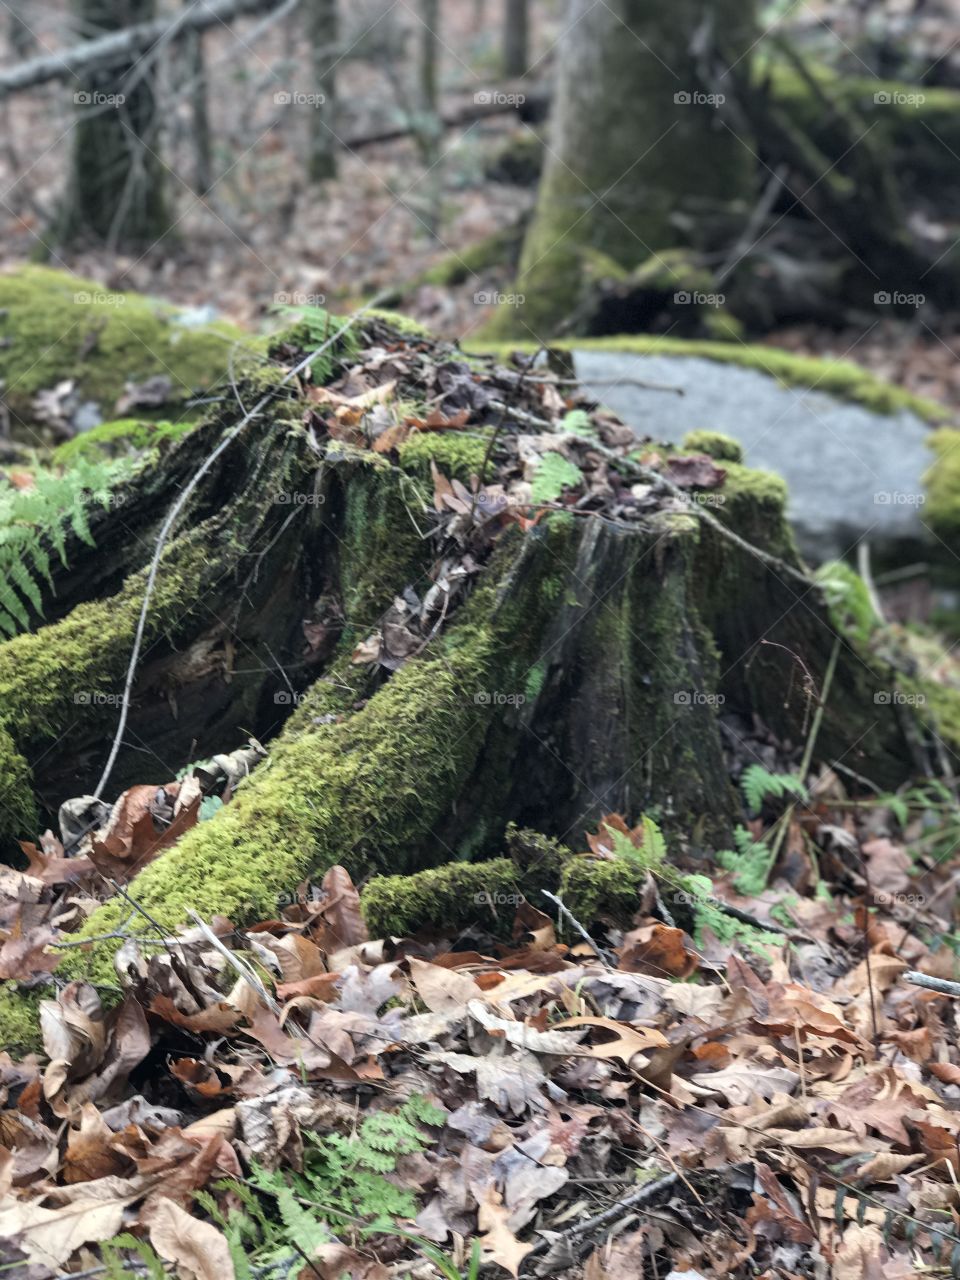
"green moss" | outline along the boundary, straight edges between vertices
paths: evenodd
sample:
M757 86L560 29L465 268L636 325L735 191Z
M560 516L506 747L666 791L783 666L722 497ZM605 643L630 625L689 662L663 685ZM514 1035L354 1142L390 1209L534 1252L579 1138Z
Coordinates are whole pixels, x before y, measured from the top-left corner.
M490 928L509 926L520 897L517 868L509 858L476 863L456 862L410 875L374 876L364 888L360 902L367 925L373 937L400 936L430 927L457 928L475 922Z
M536 700L543 688L547 673L547 666L545 661L541 660L530 668L525 682L524 695L528 702L532 702Z
M417 583L430 562L432 547L417 531L417 522L424 528L422 500L412 480L408 488L385 477L381 455L370 454L371 461L363 460L349 469L344 489L343 527L340 543L340 575L345 614L352 633L361 639L360 632L373 626L394 595L405 586Z
M954 545L960 535L960 430L943 428L932 434L927 441L935 456L935 460L923 479L927 490L927 501L924 516L936 535L950 545Z
M36 831L37 811L31 784L31 770L6 728L0 722L0 830L8 836L26 838Z
M61 733L81 706L86 716L99 714L112 721L115 717L115 707L96 708L90 694L112 691L109 686L125 672L146 586L146 570L131 576L117 595L106 600L80 604L59 622L0 644L0 702L2 721L21 747ZM181 629L189 616L188 601L195 596L195 583L216 572L221 560L209 540L209 529L201 526L168 546L158 574L145 634L147 644L168 631Z
M67 465L82 457L100 457L106 454L112 456L119 452L146 450L169 440L177 439L189 432L196 423L189 419L173 422L153 422L141 419L122 419L103 423L88 431L80 434L56 448L53 453L53 461L60 465Z
M0 1049L8 1053L16 1060L29 1053L42 1051L42 1042L39 1027L39 1002L45 996L49 997L50 992L27 991L12 983L0 984Z
M448 287L458 285L493 268L515 264L519 254L523 231L522 224L498 230L460 251L450 254L425 272L418 283L422 283Z
M398 312L376 308L372 308L364 313L364 321L378 321L388 326L401 336L410 339L430 339L432 335L430 330L424 325L410 317Z
M777 474L751 468L729 460L724 464L727 474L723 485L718 492L725 500L719 509L719 513L736 518L752 513L781 518L785 511L788 498L788 488L786 482Z
M434 463L447 475L468 484L472 476L479 476L489 445L491 431L449 431L437 432L415 432L400 448L399 453L401 466L406 470L427 480L431 478L430 462Z
M893 165L898 173L908 175L911 183L942 198L944 187L954 186L957 180L952 155L960 149L960 93L956 89L837 74L824 66L810 67L827 103L836 103L841 111L869 130L871 145ZM840 156L849 144L848 132L838 129L835 114L792 67L778 61L770 66L773 98L788 111L795 124L814 140L831 160Z
M578 338L572 345L576 349L657 356L698 357L754 369L768 374L785 386L797 386L830 394L840 399L862 404L874 412L890 414L907 408L929 423L941 423L948 414L944 406L886 382L852 362L803 356L768 346L644 335L624 335L599 338ZM513 351L533 353L539 348L535 342L519 341L507 344L493 341L470 341L471 351L492 353L505 362Z
M609 860L597 860L587 857L572 857L566 864L561 880L560 895L569 909L588 928L598 920L612 916L627 921L640 907L642 890L648 874L644 868L630 863L623 859Z
M743 449L739 442L724 434L705 430L695 430L684 436L683 449L708 455L716 460L726 462L743 463Z
M79 395L96 403L105 416L109 416L127 381L138 383L161 374L172 381L171 400L182 400L202 389L209 389L225 376L231 354L242 356L248 341L239 330L224 322L193 329L177 322L178 309L133 293L113 293L92 281L36 265L0 276L0 378L5 384L5 397L16 419L28 424L34 420L31 402L35 394L68 378L76 379Z
M313 874L320 875L335 862L345 863L357 879L372 870L406 867L455 797L456 785L475 757L481 712L464 696L464 687L475 687L490 659L489 637L481 634L440 658L408 663L364 708L342 722L286 732L274 745L268 766L261 766L214 819L195 828L171 851L142 871L129 887L132 895L159 923L175 928L194 910L206 917L218 912L239 921L273 916L279 896ZM116 927L130 913L122 902L110 902L93 914L78 936L95 937ZM112 949L101 945L88 960L94 974L110 974ZM310 693L298 715L298 727L310 716ZM81 972L88 961L78 957Z

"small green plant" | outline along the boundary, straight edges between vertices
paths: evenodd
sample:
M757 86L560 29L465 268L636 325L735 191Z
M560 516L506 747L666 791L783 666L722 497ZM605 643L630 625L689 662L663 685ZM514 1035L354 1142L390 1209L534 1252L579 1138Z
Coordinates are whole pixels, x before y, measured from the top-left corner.
M88 517L88 507L93 503L106 506L110 499L110 488L131 469L129 463L79 460L63 473L39 470L34 473L31 488L18 488L8 483L0 483L0 638L10 637L30 627L30 609L42 617L42 583L52 586L50 552L54 552L67 566L67 535L70 530L83 542L93 546Z
M340 363L358 351L357 339L348 319L334 316L320 306L293 306L283 305L275 308L277 313L291 318L294 323L292 333L285 336L299 340L308 351L314 347L319 347L332 338L337 339L327 350L313 360L311 367L312 376L315 383L322 384L330 380Z
M674 900L688 906L693 916L692 934L700 946L704 929L708 928L722 942L738 942L766 957L765 946L782 941L775 934L758 930L753 926L730 915L715 894L713 884L709 877L700 874L682 873L668 863L666 841L658 824L645 814L641 819L638 843L636 831L631 835L608 825L606 829L610 837L614 854L639 865L673 890Z
M581 409L575 409L566 413L559 423L559 430L593 438L597 438L597 431L585 410Z
M794 774L773 774L760 765L750 765L743 772L740 782L741 788L749 811L753 814L758 814L767 800L778 800L790 797L805 799L807 795L807 790L801 778Z
M735 850L721 850L716 855L717 863L721 868L735 873L733 883L737 891L747 896L756 897L765 890L774 859L774 851L765 841L755 839L747 829L741 826L734 832Z
M848 634L863 646L867 646L874 632L880 623L866 583L849 565L842 561L824 563L817 571L815 577L822 588L832 617L838 628Z
M583 477L579 468L555 451L545 453L534 475L530 494L534 503L550 503L558 500L564 488L573 488L582 483Z
M308 1133L302 1172L268 1169L254 1162L249 1179L226 1178L215 1184L214 1191L229 1193L230 1209L224 1209L218 1197L206 1189L195 1193L196 1202L225 1234L234 1264L237 1280L251 1280L256 1270L312 1255L317 1247L347 1233L397 1235L411 1241L450 1280L476 1280L479 1270L479 1245L475 1245L467 1277L462 1277L445 1253L397 1223L414 1218L418 1208L415 1194L389 1180L401 1156L423 1152L434 1140L422 1126L442 1126L446 1114L416 1094L396 1110L367 1114L352 1136ZM146 1266L151 1280L164 1276L163 1265L149 1245L125 1234L103 1244L103 1252L109 1280L124 1280L122 1253L133 1251L140 1267Z

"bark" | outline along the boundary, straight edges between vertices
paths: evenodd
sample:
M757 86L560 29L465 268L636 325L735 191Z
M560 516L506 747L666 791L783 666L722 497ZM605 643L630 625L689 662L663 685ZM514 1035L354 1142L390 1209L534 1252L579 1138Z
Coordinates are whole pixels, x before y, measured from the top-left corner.
M520 322L546 337L574 311L585 266L598 255L616 268L631 270L653 254L682 244L685 221L696 218L726 229L745 216L754 187L754 162L738 116L735 85L747 67L754 34L751 6L739 0L685 0L667 9L653 0L621 0L609 5L593 5L590 0L570 0L561 50L550 150L522 259L517 290L526 300L521 310L503 314L503 327L514 329ZM727 101L718 106L707 99L722 94Z
M522 77L527 71L529 59L529 27L528 0L504 0L503 43L503 70L506 77Z
M311 182L322 182L336 177L338 140L334 128L336 117L336 75L337 57L329 53L329 47L336 47L339 36L339 20L337 0L309 0L307 12L308 28L308 40L312 65L311 93L319 95L319 104L315 110L310 134L308 171Z
M191 29L185 32L182 41L182 60L186 93L188 97L192 131L193 166L192 187L200 195L205 195L214 184L211 134L208 105L208 87L205 52L202 31Z
M165 168L158 153L159 123L151 75L139 73L135 61L125 67L91 70L77 80L74 94L75 114L68 185L55 232L59 243L104 243L112 247L148 248L168 232L171 222L165 187ZM110 30L149 21L155 16L155 0L75 0L75 14L82 29Z

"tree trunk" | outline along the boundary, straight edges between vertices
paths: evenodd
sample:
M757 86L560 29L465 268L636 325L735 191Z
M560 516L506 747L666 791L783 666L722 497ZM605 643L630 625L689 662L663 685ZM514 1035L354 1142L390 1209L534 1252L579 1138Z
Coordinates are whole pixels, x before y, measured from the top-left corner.
M653 0L621 0L595 6L590 0L570 0L561 51L550 147L534 215L522 255L517 292L524 297L523 307L502 313L502 329L524 328L546 338L574 312L585 270L593 263L627 271L659 252L683 244L691 218L730 234L731 222L745 218L754 182L754 162L736 110L736 79L745 71L754 34L751 5L741 0L683 0L667 8Z
M614 904L628 915L639 883L629 870L606 863L600 881L547 845L521 868L501 855L507 822L523 823L577 848L606 812L652 813L693 860L727 846L740 813L724 753L731 725L766 724L784 741L802 743L837 637L816 586L799 581L782 482L728 461L717 523L690 509L664 509L631 523L548 511L526 530L513 523L477 553L475 584L396 669L353 660L355 646L379 629L385 635L392 601L426 593L464 552L452 533L430 535L435 471L467 482L491 447L480 427L421 433L396 461L303 427L316 409L270 367L237 375L237 400L250 406L272 385L274 401L215 462L192 494L160 564L124 744L109 795L144 780L145 760L170 777L190 761L235 748L252 730L271 754L218 813L129 879L128 892L143 914L119 897L94 911L78 937L175 929L194 911L244 922L275 916L278 898L339 862L357 879L372 875L369 917L385 929L469 914L475 894L516 882L558 886L587 913ZM63 799L90 792L107 756L146 583L145 569L166 510L239 415L232 395L202 424L140 473L90 522L97 549L70 544L70 569L56 572L44 627L0 644L0 832L8 852L51 822ZM818 737L818 759L839 759L880 787L897 786L912 773L911 745L896 707L873 698L893 677L872 659L844 644ZM72 950L58 973L114 983L114 940ZM380 319L367 321L360 343L402 356L425 345ZM402 889L391 876L438 867L455 856L464 861ZM353 342L336 357L336 370L357 364ZM300 337L278 349L281 357L316 344ZM506 437L491 450L492 461L514 457Z
M528 0L504 0L503 43L503 67L505 76L512 78L525 76L528 67L529 56L528 41Z
M184 89L188 97L192 132L191 140L194 157L192 183L193 189L201 196L206 195L214 183L211 135L208 106L208 86L203 32L194 29L186 31L182 39L182 61L184 77Z
M74 99L76 111L68 185L55 236L61 243L103 242L113 247L148 248L168 232L171 224L165 191L165 168L158 154L159 126L150 69L144 72L133 63L123 68L92 70L77 78ZM118 30L155 17L155 0L74 0L77 22L85 32Z
M337 44L339 37L339 18L337 0L310 0L307 15L312 74L311 92L318 96L315 114L311 122L308 171L311 182L322 182L336 177L338 140L334 130L336 115L336 68L339 58L328 50Z
M419 11L421 25L420 38L419 87L420 108L425 115L434 116L438 115L438 85L437 74L439 47L440 0L420 0Z
M11 49L18 59L28 58L34 51L36 47L36 39L30 26L24 17L22 11L25 6L25 0L15 0L15 4L9 9L8 24L8 37Z

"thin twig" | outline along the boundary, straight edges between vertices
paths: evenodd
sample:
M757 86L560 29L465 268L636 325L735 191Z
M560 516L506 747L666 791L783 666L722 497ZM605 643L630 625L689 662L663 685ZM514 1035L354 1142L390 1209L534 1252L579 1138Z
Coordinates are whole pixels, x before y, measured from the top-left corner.
M541 890L542 894L551 901L593 950L602 964L610 970L614 967L609 961L604 951L593 939L585 928L576 918L559 897L546 890Z
M935 992L956 998L960 998L960 982L952 981L934 977L914 971L906 971L901 976L904 981Z
M263 982L252 968L234 952L227 948L197 912L191 909L187 912L200 929L206 939L222 956L231 967L235 968L241 976L255 991L268 1008L277 1016L281 1013L280 1007L267 990Z
M533 1257L562 1242L572 1243L579 1237L589 1234L614 1221L626 1211L639 1209L656 1200L682 1183L678 1173L671 1173L616 1200L605 1211L581 1221L552 1239L543 1239L527 1254L527 1258Z

